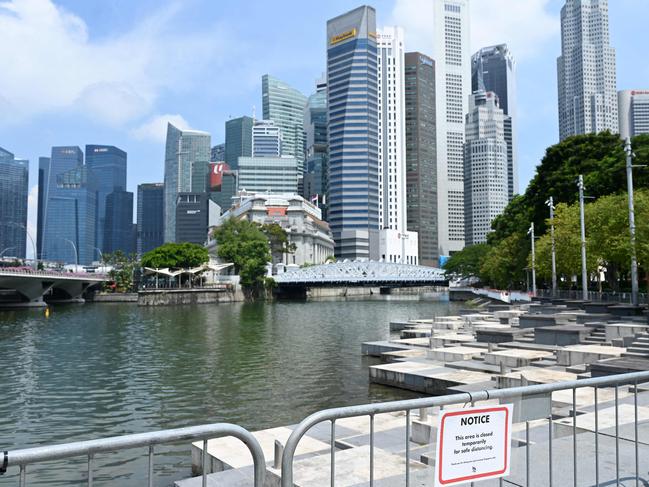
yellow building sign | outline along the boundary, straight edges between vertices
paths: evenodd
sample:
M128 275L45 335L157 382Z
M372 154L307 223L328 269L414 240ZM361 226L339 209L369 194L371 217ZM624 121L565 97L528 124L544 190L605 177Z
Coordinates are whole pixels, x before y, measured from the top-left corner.
M353 29L334 36L331 39L330 44L333 45L355 37L357 32L355 28Z

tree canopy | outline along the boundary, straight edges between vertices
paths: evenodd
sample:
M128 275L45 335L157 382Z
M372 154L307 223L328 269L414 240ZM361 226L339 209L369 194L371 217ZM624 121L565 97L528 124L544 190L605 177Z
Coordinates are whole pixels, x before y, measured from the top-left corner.
M257 224L244 219L230 218L214 230L213 235L217 242L218 254L219 258L234 264L235 271L239 274L242 286L250 292L257 292L265 286L266 265L271 259L270 247L268 237Z
M143 267L156 268L166 268L175 269L196 267L208 262L209 258L208 252L206 248L200 245L186 242L181 243L166 243L146 253L142 256L141 263Z

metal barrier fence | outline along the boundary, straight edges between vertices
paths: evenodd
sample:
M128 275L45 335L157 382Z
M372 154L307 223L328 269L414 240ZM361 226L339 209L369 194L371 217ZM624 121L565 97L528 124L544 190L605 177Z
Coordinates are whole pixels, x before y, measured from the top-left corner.
M610 302L631 303L631 299L632 297L630 292L620 292L608 291L604 292L592 291L588 291L588 300L596 302ZM555 297L559 299L581 300L583 298L583 294L581 290L557 290L556 295L554 297L551 289L537 289L537 296L541 297L550 298ZM639 299L640 303L647 303L648 297L647 293L639 293Z
M572 390L572 432L573 486L578 487L577 466L578 462L577 445L577 390L588 387L594 388L595 424L595 456L594 460L595 478L595 485L600 485L600 434L598 420L598 392L601 388L615 387L615 460L617 485L620 485L620 469L618 401L618 387L624 385L634 385L634 419L635 483L636 487L640 485L638 432L638 384L649 381L649 371L571 381L483 391L417 399L337 408L325 410L312 414L300 423L288 439L283 452L281 487L293 487L293 468L295 453L301 439L312 427L326 421L331 422L330 445L330 482L332 487L335 485L336 459L336 421L345 418L369 416L369 468L368 477L370 486L374 486L374 415L405 411L405 466L405 486L410 487L410 441L411 411L460 404L474 404L479 401L494 400L520 400L521 405L526 398L532 400L554 392ZM553 420L551 406L545 418L548 422L548 486L553 486ZM526 486L530 486L530 463L529 418L525 421L526 425L525 452ZM563 486L568 485L565 479L561 478L557 484ZM499 485L504 485L501 477Z
M263 487L265 472L265 460L262 448L256 438L248 431L240 426L224 423L213 424L107 438L5 452L4 457L0 459L0 472L12 467L19 467L19 487L27 487L27 466L53 460L60 460L86 455L88 462L87 472L88 476L87 486L92 487L93 483L94 458L96 454L144 447L148 447L148 486L152 487L154 480L154 449L155 445L175 443L183 441L203 440L202 473L202 487L207 486L207 466L208 462L207 445L208 439L230 436L240 439L248 448L252 455L254 463L254 487Z

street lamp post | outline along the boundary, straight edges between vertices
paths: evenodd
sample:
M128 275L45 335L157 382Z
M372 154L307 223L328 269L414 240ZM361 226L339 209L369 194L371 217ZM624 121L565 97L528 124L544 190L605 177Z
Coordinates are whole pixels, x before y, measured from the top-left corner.
M103 252L97 247L93 247L94 249L98 251L100 258L100 262L103 262Z
M20 223L16 222L12 222L7 225L11 225L16 226L24 230L27 236L31 242L32 244L34 256L34 263L35 267L33 268L37 269L38 267L38 257L35 242L26 226Z
M550 210L551 238L551 249L552 271L552 296L556 298L557 288L556 258L556 251L554 229L554 211L555 207L553 203L553 198L551 195L546 202Z
M9 247L8 247L2 250L2 252L0 252L0 256L1 258L4 254L4 253L8 251L8 250L15 249L15 247L13 246Z
M66 238L61 238L71 244L74 250L75 254L76 263L75 264L75 272L78 272L79 258L77 248L73 241Z
M634 155L632 151L631 141L628 137L625 144L626 160L626 169L628 192L629 224L631 249L631 273L632 295L632 304L637 307L639 303L639 297L638 270L636 250L636 234L634 210L633 179L632 169L633 167L632 160Z
M580 215L581 239L581 250L582 272L582 299L587 302L588 299L588 289L586 259L586 243L585 228L584 205L584 189L583 175L579 175L578 183L579 193Z
M536 285L535 262L535 239L534 222L532 222L527 234L531 236L531 241L532 269L532 295L536 297Z

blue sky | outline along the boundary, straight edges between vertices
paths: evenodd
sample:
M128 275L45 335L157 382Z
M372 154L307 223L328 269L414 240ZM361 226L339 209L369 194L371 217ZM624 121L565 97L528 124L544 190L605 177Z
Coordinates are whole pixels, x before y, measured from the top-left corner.
M128 187L135 192L138 183L163 181L164 129L167 119L184 126L211 132L213 145L224 140L224 122L229 118L261 111L261 76L268 72L290 83L308 95L325 66L325 20L360 5L350 1L305 2L301 0L250 1L79 0L0 0L0 58L3 66L0 78L0 146L31 160L30 227L35 228L35 205L38 156L49 155L51 145L113 144L128 152ZM563 0L473 0L471 9L472 52L485 45L507 42L517 60L520 189L524 190L547 146L558 141L557 115L556 58L560 51L559 13ZM618 89L649 88L648 34L649 0L613 0L609 1L611 44L616 48ZM402 25L405 30L407 50L432 51L432 0L379 0L371 3L377 10L379 25Z

